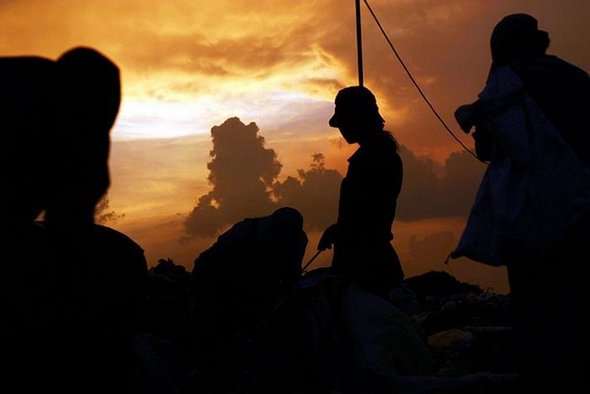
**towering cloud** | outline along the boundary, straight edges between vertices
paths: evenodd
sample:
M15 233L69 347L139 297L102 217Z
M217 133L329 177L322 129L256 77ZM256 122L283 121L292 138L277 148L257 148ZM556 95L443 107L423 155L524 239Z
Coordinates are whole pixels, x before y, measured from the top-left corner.
M274 150L265 148L265 138L257 134L259 130L255 122L246 125L236 117L227 119L221 126L214 126L211 130L213 148L210 152L211 161L206 165L210 172L208 178L213 190L199 198L197 204L185 221L186 236L212 237L224 228L244 218L267 215L280 206L291 206L301 211L305 218L307 229L321 229L335 221L338 201L338 189L342 176L335 170L325 168L324 157L321 153L312 154L312 164L309 170L299 170L297 178L291 176L280 182L278 178L282 165L278 160Z
M207 166L210 172L208 179L213 188L209 193L199 198L197 205L190 214L185 223L187 234L191 235L212 236L224 226L239 220L246 216L260 216L269 214L275 208L269 190L280 172L281 166L276 157L274 150L265 148L265 141L263 137L258 135L258 127L254 122L246 125L235 117L227 119L221 126L214 126L211 130L213 149L209 152L212 159Z

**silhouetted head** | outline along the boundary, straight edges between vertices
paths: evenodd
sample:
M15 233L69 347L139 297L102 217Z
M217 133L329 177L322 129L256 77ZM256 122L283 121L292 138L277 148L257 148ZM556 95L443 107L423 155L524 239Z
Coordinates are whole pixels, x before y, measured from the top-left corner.
M281 207L274 211L271 216L274 224L277 229L286 229L290 231L299 230L303 229L303 221L304 219L302 215L297 209L290 207Z
M351 86L340 90L335 99L335 110L334 114L329 121L329 125L339 129L345 139L349 143L354 143L361 142L366 134L378 131L383 131L384 121L379 112L376 99L372 92L364 86Z
M0 144L0 176L2 184L2 193L0 193L0 208L4 223L23 224L32 222L46 206L46 197L45 193L48 189L47 181L49 177L47 163L49 159L45 149L50 139L55 137L53 84L55 73L55 61L38 57L0 57L0 131L2 135L2 144Z
M504 66L519 58L526 56L544 54L548 47L550 40L547 32L538 29L538 23L535 18L527 14L513 14L505 17L494 27L491 37L490 42L493 64L495 66Z
M110 130L114 123L118 112L121 98L119 69L115 64L98 52L90 48L78 47L64 53L57 61L57 72L58 118L59 136L51 147L56 158L55 181L52 200L48 212L48 221L51 216L62 215L81 218L92 218L95 206L107 190L110 183L108 163L110 144Z

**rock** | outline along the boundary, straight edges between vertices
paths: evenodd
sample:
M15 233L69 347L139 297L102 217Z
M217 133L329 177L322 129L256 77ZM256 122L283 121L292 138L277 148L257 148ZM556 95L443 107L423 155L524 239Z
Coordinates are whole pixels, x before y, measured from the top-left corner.
M459 329L451 329L428 336L427 340L428 346L437 351L444 350L449 348L458 346L467 347L472 345L474 337L471 332Z

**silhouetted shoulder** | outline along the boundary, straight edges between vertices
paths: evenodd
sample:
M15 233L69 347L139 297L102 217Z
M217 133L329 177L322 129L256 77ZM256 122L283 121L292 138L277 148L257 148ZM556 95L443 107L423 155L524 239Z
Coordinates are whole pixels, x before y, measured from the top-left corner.
M588 108L590 108L590 77L586 71L555 56L545 55L527 57L514 62L510 66L523 81L527 91L547 116L576 153L586 164L590 165L590 133L585 132L590 129L590 119L587 115Z
M114 229L106 226L95 224L89 236L90 245L96 249L96 253L100 255L107 254L112 257L102 263L107 264L115 259L124 262L128 265L132 265L139 273L147 272L147 263L144 254L143 248L137 243L125 234Z
M581 80L587 79L589 76L587 72L577 66L562 59L556 56L550 55L538 55L523 58L513 62L510 66L517 74L524 75L535 75L538 77L542 75L547 75L560 76L564 78L573 79L579 78Z
M99 240L108 244L119 245L139 253L143 254L144 251L142 247L127 235L119 231L107 226L95 224L93 228L92 235L93 238Z
M136 276L142 276L147 274L147 264L142 247L128 236L121 232L112 228L102 225L96 224L92 224L90 228L86 230L84 237L84 249L88 259L95 268L107 272L111 272L115 269L119 270L123 270ZM34 227L38 239L42 233L45 240L47 231L51 231L47 222L43 221L36 221Z
M144 319L146 297L147 263L143 249L129 237L122 233L109 227L95 224L89 231L86 239L82 257L88 274L85 284L87 288L86 296L90 305L96 305L94 315L98 317L97 323L105 327L113 326L124 327L131 334L141 331Z

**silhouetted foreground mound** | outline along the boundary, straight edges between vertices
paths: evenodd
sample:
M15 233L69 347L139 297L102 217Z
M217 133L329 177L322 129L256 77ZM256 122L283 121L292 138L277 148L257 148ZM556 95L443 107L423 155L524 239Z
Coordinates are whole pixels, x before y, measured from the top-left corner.
M448 273L434 271L406 279L405 285L415 293L418 309L413 316L420 326L427 339L428 345L437 362L437 376L455 376L484 371L494 373L512 373L514 369L512 350L508 296L484 291L477 286L460 282Z
M163 360L168 366L179 392L220 393L319 393L323 392L368 393L512 393L514 380L511 337L508 321L508 296L484 291L476 286L460 282L446 272L430 272L406 279L404 285L392 293L390 301L366 293L323 268L309 272L300 279L290 295L282 302L274 306L260 322L257 332L234 332L213 363L208 363L199 348L199 343L217 338L196 338L203 333L196 327L195 304L190 291L191 273L169 260L162 260L149 271L149 317L148 326Z

